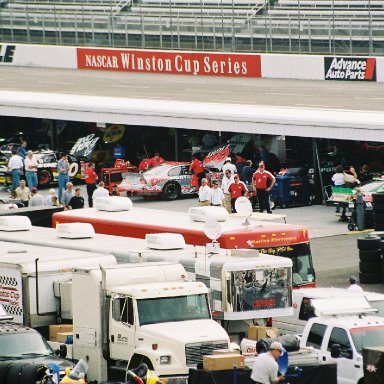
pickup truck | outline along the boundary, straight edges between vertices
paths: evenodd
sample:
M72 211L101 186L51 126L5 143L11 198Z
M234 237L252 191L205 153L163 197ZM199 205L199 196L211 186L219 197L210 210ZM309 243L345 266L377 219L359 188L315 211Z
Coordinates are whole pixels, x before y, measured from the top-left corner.
M364 379L362 349L372 347L384 346L384 318L363 314L350 314L348 315L338 315L315 317L308 320L304 329L300 342L300 352L288 353L289 365L296 365L305 364L309 359L313 363L314 357L317 353L317 359L319 364L323 364L337 362L337 376L338 384L364 384Z

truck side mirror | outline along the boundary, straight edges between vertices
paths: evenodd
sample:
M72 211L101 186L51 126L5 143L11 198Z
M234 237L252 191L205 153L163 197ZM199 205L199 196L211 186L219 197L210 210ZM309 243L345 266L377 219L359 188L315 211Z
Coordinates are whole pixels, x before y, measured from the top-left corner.
M55 352L56 355L62 358L66 358L67 354L67 346L65 344L61 344L59 348Z
M334 358L339 358L341 356L340 345L338 344L332 344L331 347L331 357Z

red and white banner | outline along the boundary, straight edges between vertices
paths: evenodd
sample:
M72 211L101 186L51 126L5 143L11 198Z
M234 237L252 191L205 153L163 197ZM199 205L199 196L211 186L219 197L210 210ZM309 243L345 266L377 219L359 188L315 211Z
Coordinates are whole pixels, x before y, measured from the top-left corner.
M196 52L182 52L160 51L107 49L77 48L77 63L79 69L118 71L150 73L169 74L196 75L224 76L237 77L261 77L261 64L260 55L250 54L220 53Z

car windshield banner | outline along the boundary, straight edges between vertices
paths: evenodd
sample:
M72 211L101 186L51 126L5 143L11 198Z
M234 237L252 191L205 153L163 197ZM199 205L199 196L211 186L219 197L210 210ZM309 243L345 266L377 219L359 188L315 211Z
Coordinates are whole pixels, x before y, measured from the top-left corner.
M91 157L92 152L94 149L98 140L100 139L100 137L96 137L94 133L89 135L78 139L70 151L70 154L79 158L81 158L90 159Z
M357 81L376 81L376 58L362 58L340 57L324 57L324 66L325 80Z
M230 152L230 146L231 145L227 144L225 145L220 147L214 150L209 153L208 154L203 161L203 166L207 168L221 170L226 158L229 156Z

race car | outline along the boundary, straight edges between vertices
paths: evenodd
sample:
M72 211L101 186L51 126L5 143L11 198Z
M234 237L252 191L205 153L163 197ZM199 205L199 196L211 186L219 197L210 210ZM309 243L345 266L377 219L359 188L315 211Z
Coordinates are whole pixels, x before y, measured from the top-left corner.
M142 173L136 173L128 172L124 175L124 179L119 186L119 191L143 197L155 196L160 197L166 200L174 200L183 195L192 195L198 192L198 188L193 180L193 176L189 172L190 163L180 162L165 162Z

